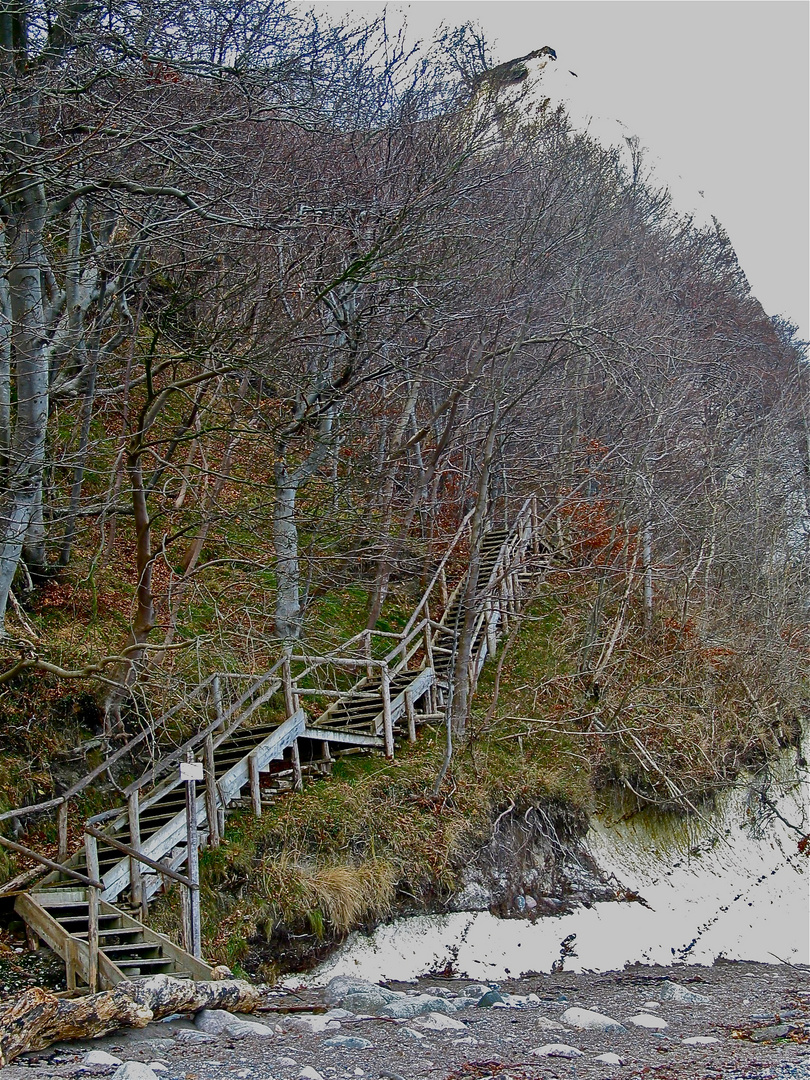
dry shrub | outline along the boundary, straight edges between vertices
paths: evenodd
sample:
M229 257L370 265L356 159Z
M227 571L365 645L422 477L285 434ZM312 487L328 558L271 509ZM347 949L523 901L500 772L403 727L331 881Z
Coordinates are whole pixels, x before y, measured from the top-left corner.
M266 899L277 906L283 918L289 922L296 922L303 912L318 913L325 923L340 934L360 925L365 920L382 918L391 912L395 895L395 872L393 866L385 860L373 858L359 862L319 865L296 860L284 853L277 857L264 859L260 870L261 892Z

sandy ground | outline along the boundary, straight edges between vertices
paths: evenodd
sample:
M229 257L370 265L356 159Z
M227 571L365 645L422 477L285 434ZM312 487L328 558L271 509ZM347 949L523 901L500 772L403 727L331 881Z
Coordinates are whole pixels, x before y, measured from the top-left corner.
M273 1026L272 1036L201 1036L190 1019L180 1018L84 1044L63 1044L26 1058L0 1072L1 1080L114 1075L115 1066L88 1072L81 1063L88 1049L102 1049L125 1061L154 1062L164 1067L155 1074L165 1080L293 1080L317 1080L316 1073L325 1080L481 1080L486 1076L499 1080L639 1078L706 1080L751 1077L810 1077L810 968L721 961L712 967L630 967L620 972L540 975L502 983L501 990L540 998L530 1008L472 1007L454 1016L464 1026L432 1031L425 1017L403 1021L345 1016L324 1031L312 1030L326 1022L323 1011L263 1013L252 1018ZM627 1025L625 1034L551 1027L572 1006L596 1010ZM709 1003L687 1004L657 1000L667 978L710 998ZM389 984L392 989L458 993L469 981L431 978L416 984ZM276 997L277 1008L321 1004L318 991L301 989ZM574 1059L538 1056L534 1051L557 1042L583 1052ZM635 1027L627 1022L639 1012L658 1016L668 1025L659 1032ZM337 1035L369 1041L370 1047L348 1048L327 1045ZM621 1066L596 1060L604 1052L620 1056ZM786 1036L764 1030L781 1022L789 1027ZM682 1040L696 1036L718 1041L691 1046Z

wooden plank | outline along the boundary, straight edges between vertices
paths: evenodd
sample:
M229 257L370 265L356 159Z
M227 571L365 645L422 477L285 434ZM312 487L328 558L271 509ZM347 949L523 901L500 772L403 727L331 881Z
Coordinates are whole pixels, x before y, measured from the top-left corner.
M379 749L384 749L384 740L377 736L373 736L337 729L308 727L304 729L302 736L316 741L322 741L326 740L330 743L372 747Z

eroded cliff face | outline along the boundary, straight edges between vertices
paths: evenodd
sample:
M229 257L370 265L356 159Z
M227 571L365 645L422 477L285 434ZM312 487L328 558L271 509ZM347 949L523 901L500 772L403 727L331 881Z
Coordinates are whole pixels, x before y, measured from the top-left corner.
M465 852L459 890L449 895L426 882L422 895L401 894L392 914L392 920L415 915L443 915L449 912L489 912L500 918L533 920L550 915L564 914L599 901L631 899L614 880L602 873L583 845L590 824L586 813L561 802L541 802L512 807L494 815L490 832L476 849ZM278 922L267 935L257 934L250 942L250 954L244 965L251 974L267 976L271 969L278 974L307 971L326 959L348 936L328 931L316 936L309 925L289 926ZM377 925L370 923L354 928L364 934L373 933Z
M473 855L463 872L463 887L451 897L444 909L454 911L489 911L501 917L535 918L544 915L565 913L579 906L589 906L594 902L625 898L620 889L604 875L582 845L590 823L585 813L562 803L551 802L511 808L494 819L491 838Z

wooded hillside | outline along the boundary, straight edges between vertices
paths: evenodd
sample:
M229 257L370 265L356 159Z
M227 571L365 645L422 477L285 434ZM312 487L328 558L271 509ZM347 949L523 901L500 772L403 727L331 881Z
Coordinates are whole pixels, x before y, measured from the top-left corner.
M465 27L413 56L376 24L360 31L321 25L277 3L134 4L17 1L0 10L0 594L2 685L9 717L78 708L92 720L96 701L107 735L148 723L153 709L179 700L211 670L260 671L299 638L315 651L358 624L380 625L391 589L425 577L466 513L474 508L471 563L487 527L536 491L550 549L587 590L576 676L584 693L598 700L627 672L622 650L635 612L642 654L662 632L728 664L745 707L766 725L795 722L806 655L810 474L807 365L790 325L768 318L752 294L722 226L699 229L648 178L640 148L606 149L572 128L564 112L524 96L524 64L488 75L487 47ZM48 786L47 762L14 780L21 802ZM456 733L464 733L470 706L462 662L452 708ZM698 715L713 716L711 678L703 671Z

